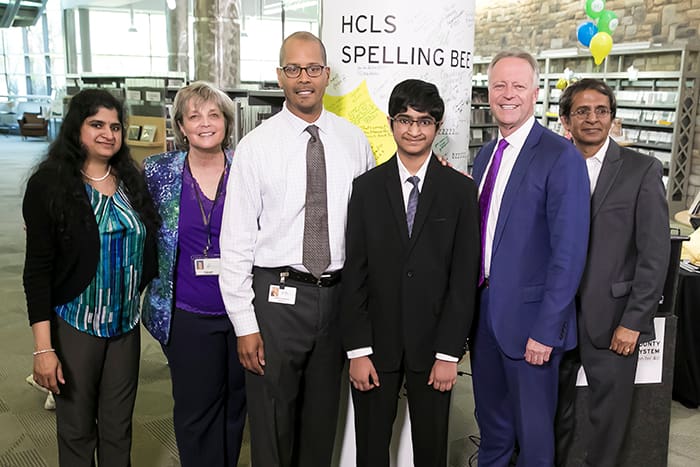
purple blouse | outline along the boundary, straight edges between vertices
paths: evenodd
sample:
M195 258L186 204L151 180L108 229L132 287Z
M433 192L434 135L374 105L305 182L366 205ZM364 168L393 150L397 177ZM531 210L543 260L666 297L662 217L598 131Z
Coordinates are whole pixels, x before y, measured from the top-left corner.
M219 195L215 202L206 197L192 176L186 162L183 171L183 179L180 205L177 264L175 274L175 306L186 311L203 314L214 315L225 315L226 313L219 286L219 276L195 276L193 256L201 257L205 249L209 230L205 224L198 200L197 192L205 214L211 213L210 219L211 235L211 247L208 253L210 257L220 255L219 239L229 168L227 164Z

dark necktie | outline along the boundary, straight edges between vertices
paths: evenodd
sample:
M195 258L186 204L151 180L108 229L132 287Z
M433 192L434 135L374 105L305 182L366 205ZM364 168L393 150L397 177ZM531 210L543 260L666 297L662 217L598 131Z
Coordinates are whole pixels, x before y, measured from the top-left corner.
M330 252L328 228L328 218L326 184L326 170L323 144L319 138L318 129L315 125L310 125L305 129L311 136L307 144L306 159L307 176L306 181L305 213L302 263L313 276L319 278L330 264Z
M481 217L481 265L479 279L479 285L481 285L485 279L484 274L486 235L490 205L496 178L501 162L504 151L509 143L504 139L500 139L489 169L486 176L479 199L479 205Z
M418 176L410 176L406 181L410 182L413 186L408 199L406 215L407 224L409 237L411 236L416 212L418 204L419 192L418 188L418 184L420 180Z

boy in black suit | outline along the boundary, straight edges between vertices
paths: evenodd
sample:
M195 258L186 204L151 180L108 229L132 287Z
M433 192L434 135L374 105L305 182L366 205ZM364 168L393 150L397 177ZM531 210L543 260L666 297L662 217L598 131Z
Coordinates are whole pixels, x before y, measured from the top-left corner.
M451 390L456 381L458 360L462 356L474 313L480 250L477 187L471 179L439 163L432 153L432 145L444 115L444 103L434 85L420 80L405 80L395 87L389 99L389 123L397 145L397 153L386 162L355 180L348 213L342 319L344 346L350 359L350 377L354 407L358 466L389 466L389 450L399 391L405 377L408 398L415 465L443 467L446 463L448 418Z

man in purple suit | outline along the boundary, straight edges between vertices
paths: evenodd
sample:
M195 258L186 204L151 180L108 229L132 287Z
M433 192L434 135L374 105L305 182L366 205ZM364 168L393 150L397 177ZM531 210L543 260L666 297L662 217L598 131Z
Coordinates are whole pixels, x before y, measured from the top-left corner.
M476 156L473 173L479 188L479 201L482 219L482 269L480 277L479 314L470 348L477 417L481 434L479 467L504 467L509 464L516 442L520 448L518 467L551 466L554 462L554 440L553 427L557 401L558 369L562 354L576 345L576 321L574 299L585 263L589 228L590 193L586 166L573 144L541 126L534 118L534 106L537 99L539 79L536 60L524 51L506 51L496 55L489 66L489 105L500 130L497 140L485 145Z

